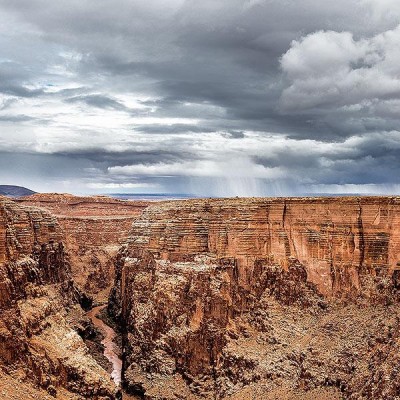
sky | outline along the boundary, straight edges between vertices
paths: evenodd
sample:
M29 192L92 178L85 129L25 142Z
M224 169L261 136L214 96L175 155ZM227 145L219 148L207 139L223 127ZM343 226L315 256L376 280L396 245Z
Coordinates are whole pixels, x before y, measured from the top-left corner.
M41 192L98 193L187 193L199 196L282 196L324 193L400 194L400 2L395 0L174 0L0 0L0 184L16 184Z

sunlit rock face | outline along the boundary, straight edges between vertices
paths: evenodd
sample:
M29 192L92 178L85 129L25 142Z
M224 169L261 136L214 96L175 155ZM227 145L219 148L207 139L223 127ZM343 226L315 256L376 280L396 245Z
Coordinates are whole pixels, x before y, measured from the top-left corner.
M109 378L107 372L100 367L90 355L82 339L72 327L84 315L79 303L84 303L87 299L77 288L72 280L68 255L64 248L65 237L55 217L46 210L20 205L1 196L0 204L0 397L16 399L52 398L69 399L95 398L100 399L113 399L116 388Z
M400 312L398 308L399 289L398 256L400 248L399 198L225 199L169 202L149 207L133 224L129 241L119 252L115 285L110 298L109 308L124 329L124 383L128 391L153 399L203 398L214 399L280 398L284 399L325 398L393 398L398 392L399 371L390 367L398 361Z

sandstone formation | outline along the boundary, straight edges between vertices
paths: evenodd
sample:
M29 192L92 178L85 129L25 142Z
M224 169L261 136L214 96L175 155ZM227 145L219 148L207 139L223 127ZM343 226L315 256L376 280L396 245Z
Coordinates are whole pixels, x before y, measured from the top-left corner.
M71 276L69 258L64 246L65 238L56 218L44 210L21 205L0 196L0 387L0 399L49 399L55 397L61 399L115 399L116 388L105 370L100 367L90 355L82 339L72 327L80 324L84 317L80 303L84 304L86 299L82 292L75 286Z
M107 295L114 272L115 254L115 279L107 308L122 331L123 385L133 398L156 399L217 399L232 400L263 399L400 399L400 250L399 197L258 199L210 199L162 202L153 204L120 201L102 197L82 198L66 195L34 195L15 202L0 196L0 399L115 399L117 389L107 372L100 365L107 366L93 338L94 332L81 307L91 306L85 291L101 301Z
M150 204L145 201L127 201L115 199L107 196L76 196L69 194L47 193L38 193L33 195L17 199L17 201L49 209L54 215L61 216L81 217L122 216L129 216L136 215Z
M65 234L66 244L70 254L73 279L78 286L97 300L102 301L106 300L114 278L114 258L119 248L126 238L133 221L136 217L149 203L138 201L122 201L103 196L80 197L67 194L36 194L31 196L18 199L19 202L47 209L56 216Z
M232 199L211 199L167 202L149 207L134 221L129 240L118 253L115 285L110 297L109 309L123 329L123 380L127 390L148 399L400 399L400 317L399 300L400 278L400 199L391 197L367 197L362 198Z

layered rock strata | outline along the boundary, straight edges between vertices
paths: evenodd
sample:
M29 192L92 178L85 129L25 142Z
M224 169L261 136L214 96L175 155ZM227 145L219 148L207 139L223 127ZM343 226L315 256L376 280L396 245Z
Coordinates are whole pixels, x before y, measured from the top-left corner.
M128 391L149 399L312 399L394 399L400 396L399 337L400 313L399 308L400 198L230 199L169 202L151 206L134 222L129 241L119 252L115 285L110 298L109 310L123 327L124 384Z
M20 205L0 196L0 374L1 378L0 397L10 399L48 398L73 399L114 399L116 388L105 370L100 367L90 355L82 339L73 328L84 316L79 302L85 302L85 297L75 286L71 276L68 255L65 251L63 233L55 217L48 212L40 209Z
M106 300L114 278L114 258L120 246L126 239L133 221L148 204L147 202L137 201L123 201L104 196L81 197L65 194L37 194L17 200L20 202L49 210L52 214L56 215L65 235L66 245L70 252L72 273L74 280L79 287L97 300L102 301Z

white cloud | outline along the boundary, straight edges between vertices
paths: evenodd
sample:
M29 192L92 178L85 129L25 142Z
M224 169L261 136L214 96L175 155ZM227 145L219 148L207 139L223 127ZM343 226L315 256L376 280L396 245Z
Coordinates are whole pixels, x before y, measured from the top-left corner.
M368 19L376 23L387 23L398 24L398 18L400 14L400 4L398 0L361 0L361 4L365 4L370 12L368 16Z
M281 102L282 106L286 111L306 109L320 106L333 107L361 105L365 106L369 102L377 99L383 101L388 98L400 98L400 26L394 29L386 31L370 38L355 40L351 32L320 31L308 35L297 41L293 41L290 48L281 58L281 66L286 75L289 85L282 93Z
M110 167L108 171L111 175L136 176L177 176L200 177L228 177L247 178L277 179L285 177L284 171L279 168L267 168L261 165L256 164L246 157L234 157L218 160L203 160L185 161L173 163L162 163L146 165L142 164L123 166Z
M301 79L307 79L311 77L324 77L332 73L336 73L340 70L344 69L348 70L350 63L356 62L364 57L367 49L365 41L359 42L355 42L351 33L347 32L319 31L303 38L299 41L296 40L291 43L291 48L282 56L281 63L283 69L291 80Z

